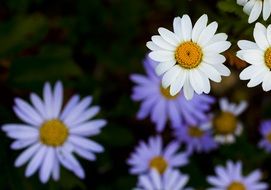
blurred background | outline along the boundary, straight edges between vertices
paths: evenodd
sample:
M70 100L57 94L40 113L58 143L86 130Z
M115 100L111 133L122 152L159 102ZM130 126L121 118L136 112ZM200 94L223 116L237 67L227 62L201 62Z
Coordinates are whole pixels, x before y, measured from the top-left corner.
M270 155L256 147L260 137L258 130L261 120L270 118L271 109L271 99L269 93L263 93L261 87L250 89L246 88L246 82L241 82L238 77L241 70L247 65L236 57L235 53L238 49L236 42L240 39L252 39L253 24L247 25L248 16L242 12L242 7L237 5L235 0L97 0L60 0L56 1L44 0L1 0L0 5L0 123L19 122L12 111L14 97L21 97L29 101L29 94L33 91L41 94L44 82L49 81L53 83L60 79L64 84L66 101L73 93L78 93L82 96L93 95L94 103L101 106L100 118L107 118L108 124L101 133L93 139L105 146L105 153L99 154L95 162L80 160L86 172L86 180L80 180L64 168L61 172L61 180L57 183L52 181L45 185L40 184L37 174L30 178L24 178L24 168L14 168L14 162L20 151L11 151L9 147L11 142L1 131L0 154L0 169L1 173L0 190L78 190L124 190L131 189L135 186L137 179L128 173L127 159L140 139L146 139L151 135L155 135L155 127L148 119L139 122L135 116L139 106L130 99L132 84L129 79L130 73L143 73L142 61L148 51L145 44L157 31L158 27L162 26L171 30L174 17L188 13L195 22L202 14L207 13L210 21L219 21L219 31L227 33L230 40L233 44L230 50L225 53L227 60L226 64L233 72L231 76L223 79L221 84L213 84L212 93L216 98L227 96L231 101L249 100L249 108L241 118L245 125L245 131L235 144L228 146L224 146L212 153L191 156L190 164L181 171L190 175L189 186L202 190L207 188L206 176L214 173L213 169L216 164L225 164L226 160L230 159L243 161L245 174L258 167L264 171L264 181L271 181L271 174ZM162 134L167 142L172 140L171 131L167 130Z

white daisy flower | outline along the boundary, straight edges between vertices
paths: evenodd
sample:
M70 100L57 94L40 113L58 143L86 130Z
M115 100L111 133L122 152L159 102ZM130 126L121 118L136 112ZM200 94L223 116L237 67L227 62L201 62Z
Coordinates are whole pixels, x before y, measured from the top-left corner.
M237 4L243 6L243 11L247 14L249 15L248 23L252 23L258 19L262 11L263 19L266 21L269 17L271 13L271 0L237 0Z
M147 42L147 47L152 51L149 55L150 58L160 63L156 67L156 73L159 75L163 75L162 80L162 86L166 89L170 86L170 94L173 96L177 94L183 88L185 99L190 99L193 97L194 91L198 94L210 92L210 83L209 79L216 82L221 82L221 76L230 76L230 71L223 63L226 59L220 54L229 48L231 44L230 42L226 41L227 37L226 33L221 33L215 34L217 30L218 26L217 22L213 22L207 26L208 18L206 14L200 17L193 27L189 15L185 15L181 18L177 16L174 20L173 25L174 33L164 28L158 28L159 35L152 36L152 41Z
M53 180L58 180L60 176L60 167L61 165L71 171L80 178L84 178L85 175L82 167L75 157L74 153L81 157L91 161L95 160L95 153L103 152L103 147L95 142L87 138L87 137L99 134L101 129L107 122L101 119L91 120L99 111L99 106L89 107L92 101L92 97L86 97L80 101L78 95L73 96L62 111L63 97L63 88L61 82L57 82L53 90L48 82L44 86L43 95L44 101L33 92L30 97L33 106L19 98L15 98L15 103L14 110L16 114L25 124L6 124L1 128L6 132L7 136L16 140L11 144L11 148L15 150L21 149L25 149L15 161L15 166L19 167L29 162L26 168L25 175L27 177L32 176L38 169L41 182L46 183L52 175Z
M241 135L243 130L243 126L241 122L239 121L237 117L242 113L243 113L247 106L248 105L246 101L243 101L238 104L228 102L228 100L224 98L222 98L219 102L221 111L217 114L213 116L213 120L209 123L214 129L215 136L215 140L219 143L231 143L235 142L235 137Z
M271 70L270 72L271 66L271 24L267 28L260 23L256 23L254 30L254 38L257 43L245 40L241 40L237 43L241 50L237 52L237 56L251 65L244 69L240 74L240 80L250 80L247 86L250 87L254 87L262 83L262 87L264 91L271 91Z
M220 166L215 167L216 176L207 176L207 181L214 187L206 189L209 190L266 190L268 189L268 185L266 183L260 182L262 175L260 171L256 170L250 173L247 177L243 176L242 171L242 164L241 162L237 162L236 164L231 161L228 161L226 167Z
M170 169L166 170L163 174L160 174L157 170L153 169L148 173L150 174L146 174L139 176L138 188L134 189L135 190L184 190L185 188L184 186L186 185L189 179L190 178L186 175L181 174L179 171Z

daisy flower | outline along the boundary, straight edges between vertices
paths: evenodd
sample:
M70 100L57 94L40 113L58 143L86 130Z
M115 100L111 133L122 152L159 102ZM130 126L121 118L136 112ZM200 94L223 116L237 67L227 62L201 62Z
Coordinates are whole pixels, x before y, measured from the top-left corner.
M213 116L212 122L208 122L213 127L215 135L215 140L220 143L233 143L235 140L235 136L240 136L243 130L243 126L241 122L239 121L237 117L247 108L247 102L243 101L238 104L228 102L228 100L224 98L222 98L219 102L221 111Z
M211 126L205 123L200 123L197 125L190 125L182 126L178 128L176 128L174 133L175 133L176 138L178 139L180 143L184 143L186 145L187 151L190 155L191 154L195 152L199 153L204 152L209 152L215 149L219 146L218 145L215 141L212 135L212 130Z
M262 11L263 20L264 18L265 22L269 17L271 13L271 0L237 0L237 4L243 6L243 11L247 14L249 15L248 23L252 23L258 19Z
M267 120L261 123L260 132L263 138L259 143L259 147L262 148L268 152L271 152L271 120Z
M178 126L185 124L189 124L194 125L199 122L207 119L206 113L210 108L215 101L213 97L206 95L196 95L188 102L183 95L183 91L181 91L177 94L173 96L170 95L168 88L164 89L161 85L161 78L156 75L154 68L158 63L148 58L146 58L144 62L145 72L146 70L147 75L135 74L131 75L131 80L137 85L133 88L132 99L135 101L142 101L142 104L137 116L139 119L143 119L150 115L152 120L156 125L156 130L161 133L164 129L168 120L170 121L173 127Z
M162 85L165 89L170 88L169 91L171 96L175 96L183 87L184 95L187 99L191 99L193 97L194 91L198 94L210 92L210 83L209 79L216 82L221 82L221 76L230 76L230 71L223 63L226 59L220 54L229 48L231 43L226 40L228 36L224 33L215 34L217 30L218 26L217 22L213 22L207 26L208 19L207 15L202 15L198 20L193 27L190 17L184 14L182 18L176 17L173 22L173 27L174 33L164 28L158 28L159 35L152 36L152 41L147 42L147 46L152 52L148 55L152 59L159 62L155 69L158 75L163 75L162 80Z
M95 142L87 138L87 137L99 134L101 129L107 122L101 119L91 120L99 111L99 106L89 107L92 101L92 97L87 97L79 101L79 95L73 96L62 111L63 97L63 88L61 82L57 82L53 90L48 82L44 85L43 96L43 100L33 92L30 97L32 105L19 98L15 98L15 104L14 108L15 114L26 124L6 124L1 128L6 132L7 136L15 140L11 145L13 150L25 149L15 161L15 166L20 167L28 162L25 173L25 177L29 177L39 170L39 175L41 182L46 183L49 179L51 175L54 180L60 179L60 167L61 165L71 171L80 178L84 178L85 174L83 168L77 160L74 154L91 161L95 160L95 153L103 152L103 147Z
M268 185L266 183L260 182L261 176L262 176L260 171L256 170L250 173L247 177L243 176L242 171L242 164L241 162L233 163L232 161L228 161L226 167L220 166L215 167L216 176L207 176L207 181L214 187L206 189L209 190L266 190L268 189Z
M241 40L237 43L241 50L237 52L237 56L251 65L244 69L240 74L240 80L250 80L247 86L252 87L256 86L262 83L262 87L264 91L271 91L271 71L270 73L271 66L271 24L267 28L258 22L255 26L253 35L256 43L249 41L245 40Z
M135 190L182 190L186 189L184 187L187 183L189 179L190 178L186 175L181 174L179 171L175 170L168 169L161 175L157 170L153 169L147 174L141 175L139 178L138 186Z
M160 136L155 136L157 137L150 137L148 143L143 142L141 141L137 147L136 146L135 152L131 154L130 158L128 159L128 163L131 167L130 172L132 174L143 174L150 171L150 169L156 169L159 173L163 173L169 168L173 168L182 166L188 163L187 153L177 153L177 152L179 148L179 144L178 143L174 141L172 142L163 149L163 144L162 140Z

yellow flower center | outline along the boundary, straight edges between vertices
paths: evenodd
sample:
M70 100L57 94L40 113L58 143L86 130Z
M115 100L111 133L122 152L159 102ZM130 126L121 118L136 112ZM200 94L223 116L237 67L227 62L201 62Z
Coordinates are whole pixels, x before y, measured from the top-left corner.
M199 138L203 136L204 135L204 131L197 127L193 126L191 127L189 127L188 132L191 137Z
M271 69L271 47L269 47L265 52L264 56L265 60L265 63L268 68Z
M166 169L168 165L165 159L161 156L156 156L158 157L155 157L150 161L149 166L152 168L157 170L160 174L164 173L164 172Z
M175 95L174 96L170 95L169 87L167 88L166 89L161 86L160 89L161 94L167 99L173 99L178 98L176 97L180 94L179 93Z
M242 183L238 182L234 182L232 183L228 186L227 190L246 190L246 188Z
M68 129L64 123L57 119L52 119L54 120L45 121L47 122L43 123L40 129L40 141L44 144L46 145L55 147L63 145L67 138L69 133Z
M266 135L266 139L271 143L271 132Z
M214 128L216 132L216 133L225 135L228 134L233 134L235 132L237 125L237 119L234 114L233 114L229 112L222 112L214 118L213 123Z
M182 43L178 46L175 52L175 56L176 60L180 66L186 69L191 69L196 67L201 63L203 54L202 51L201 47L195 43L190 41Z

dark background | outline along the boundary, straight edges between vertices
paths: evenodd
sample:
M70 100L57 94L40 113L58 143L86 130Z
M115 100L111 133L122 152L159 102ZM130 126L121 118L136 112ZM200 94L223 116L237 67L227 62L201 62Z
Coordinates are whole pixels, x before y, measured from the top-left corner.
M228 146L223 146L217 151L207 154L195 155L191 157L190 164L181 171L191 176L189 185L198 189L203 189L207 188L206 176L214 173L213 169L216 164L225 164L226 160L230 159L243 161L245 174L257 168L261 168L264 172L265 181L271 180L271 174L270 155L257 148L257 144L260 138L258 131L258 127L261 120L270 117L271 109L270 93L263 93L261 87L246 89L246 82L240 82L238 78L239 71L247 65L235 57L235 53L238 49L236 42L240 39L253 39L251 34L254 26L247 23L248 18L234 0L96 0L60 0L56 1L44 0L1 0L0 5L0 123L19 122L12 111L13 99L18 96L29 101L29 93L33 91L41 94L42 88L45 81L55 82L60 79L64 84L66 101L73 93L78 93L83 96L94 95L94 103L101 106L102 110L98 117L108 119L108 124L94 140L104 145L106 151L98 156L95 162L80 160L86 172L86 180L81 180L63 168L61 172L61 180L56 183L52 181L45 185L40 184L37 174L30 178L24 178L24 167L18 169L14 167L14 162L20 151L12 151L9 147L11 140L5 137L4 133L0 132L0 190L73 190L78 189L87 190L123 190L132 189L136 183L136 177L129 175L126 161L139 139L146 139L151 135L155 135L154 126L147 120L138 122L135 117L139 104L131 101L130 97L133 84L128 80L131 73L143 73L142 61L148 51L144 44L157 32L158 27L162 26L172 30L172 24L174 16L181 16L186 13L190 15L194 23L202 14L207 13L210 21L218 21L220 32L225 32L229 35L229 39L233 44L230 50L225 53L227 60L226 64L234 73L229 77L224 79L221 84L214 84L212 88L212 94L218 98L224 95L234 101L245 99L249 101L249 108L241 118L245 124L245 131L235 144ZM166 142L172 140L171 131L168 129L162 134Z

